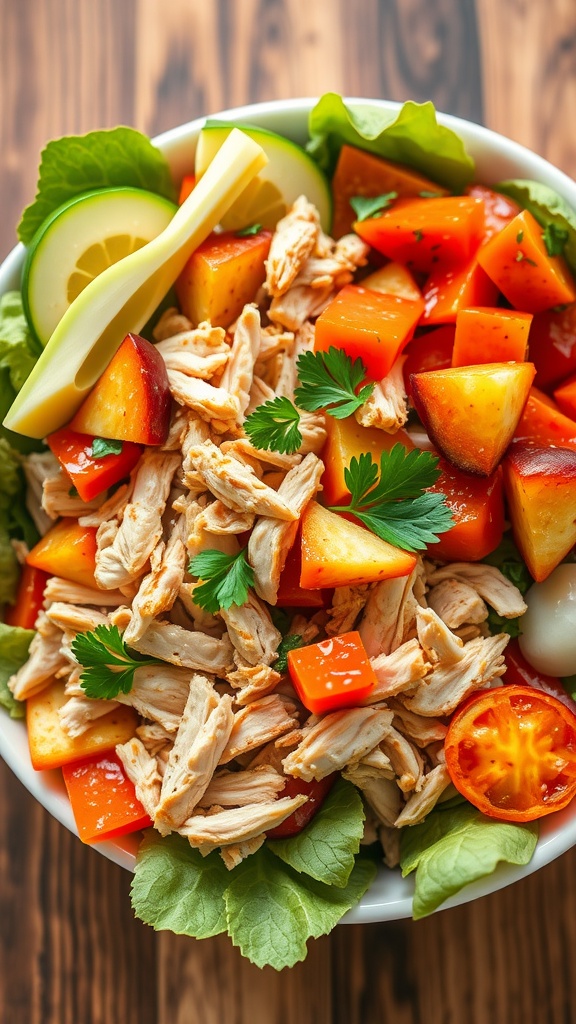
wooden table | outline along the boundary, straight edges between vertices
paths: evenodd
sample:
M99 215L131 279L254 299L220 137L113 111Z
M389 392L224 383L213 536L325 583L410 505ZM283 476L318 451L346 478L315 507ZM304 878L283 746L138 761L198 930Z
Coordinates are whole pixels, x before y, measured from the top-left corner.
M315 94L331 89L350 95L433 100L440 109L482 122L533 148L576 176L576 3L570 0L324 0L0 0L0 195L0 257L10 250L20 210L33 196L40 149L48 138L126 122L152 134L202 114L251 101ZM331 937L311 943L307 962L281 974L251 967L224 937L201 942L155 933L131 918L128 875L71 836L32 799L2 763L0 767L0 1020L5 1024L301 1024L568 1024L576 1019L576 884L576 851L568 853L535 876L483 900L423 921L337 928Z

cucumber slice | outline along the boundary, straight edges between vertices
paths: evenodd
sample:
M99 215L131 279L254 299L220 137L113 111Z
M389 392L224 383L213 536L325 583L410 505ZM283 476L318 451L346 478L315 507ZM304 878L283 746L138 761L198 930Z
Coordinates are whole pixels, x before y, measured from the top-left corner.
M28 248L23 269L22 290L24 309L30 325L41 344L45 346L56 327L73 301L92 280L109 267L158 236L172 219L177 207L164 197L144 190L130 187L117 187L96 190L78 195L60 207L41 225Z
M329 233L332 216L332 201L330 185L323 173L303 149L295 143L281 136L262 128L239 126L224 122L208 121L200 132L196 151L195 176L200 179L233 127L238 127L260 145L266 154L269 162L257 178L252 181L222 219L221 226L227 230L238 230L256 223L272 229L299 195L305 195L318 209L323 230Z

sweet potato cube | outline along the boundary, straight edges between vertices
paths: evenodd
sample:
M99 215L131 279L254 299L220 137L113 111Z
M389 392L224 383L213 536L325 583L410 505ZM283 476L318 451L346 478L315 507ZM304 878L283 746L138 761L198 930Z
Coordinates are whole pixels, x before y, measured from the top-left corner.
M422 299L422 293L408 268L399 263L392 261L373 272L362 280L362 286L374 291L416 301Z
M333 346L344 350L351 359L361 358L371 380L380 380L388 374L397 357L413 333L423 309L422 299L415 301L373 291L360 286L348 285L341 289L316 320L314 351L326 351Z
M566 416L576 421L576 373L561 383L561 385L554 390L554 397L560 409Z
M548 390L559 384L567 377L576 371L576 303L573 303L560 310L549 310L534 316L529 335L529 357L536 367L535 383L540 389Z
M430 490L444 494L455 523L449 530L442 534L438 542L427 545L428 554L443 561L477 561L482 559L496 548L502 539L505 522L502 474L499 466L488 478L461 471L441 457L439 464L441 475Z
M484 363L514 361L524 361L528 342L528 334L532 319L532 314L511 310L489 307L476 307L459 310L456 317L456 330L452 361L453 366L475 365Z
M503 463L505 492L515 540L533 578L537 581L543 581L569 552L576 542L576 450L520 444L512 446Z
M406 575L412 571L416 562L415 555L395 547L378 538L375 534L312 501L307 507L302 518L302 569L300 583L301 587L312 589L358 585Z
M195 251L187 262L176 283L176 290L181 309L195 326L206 319L214 325L227 328L237 319L246 303L252 301L256 293L265 280L265 263L270 247L271 231L261 230L256 234L240 238L234 231L210 235Z
M530 212L525 209L478 251L478 260L488 275L514 308L533 313L537 313L562 304L574 302L576 298L576 286L566 262L561 256L549 256L544 242L542 228Z
M381 453L390 450L398 441L410 450L414 447L407 432L401 429L393 435L376 428L367 428L360 425L353 416L340 420L328 416L326 420L327 439L322 453L322 457L326 468L322 477L323 497L327 505L339 505L346 502L351 497L344 478L344 472L353 457L358 458L364 452L370 452L375 463L379 464Z
M460 469L486 476L493 472L509 444L520 419L535 372L532 363L494 363L477 366L459 367L411 375L413 402L430 437L441 453Z
M29 553L26 559L27 564L48 573L94 589L97 585L94 578L95 562L97 546L96 541L97 528L80 526L77 520L72 518L62 518L45 534Z
M552 399L537 388L532 387L521 417L514 433L514 442L522 442L540 445L552 445L576 449L576 421L563 413Z
M494 306L499 296L498 290L480 265L476 255L463 264L447 268L440 266L432 271L423 288L425 308L421 323L428 326L455 323L458 311L464 308L479 306Z
M135 733L139 718L133 708L121 705L100 718L79 737L71 738L63 729L60 722L59 711L69 698L64 691L64 681L56 680L43 690L29 698L26 703L27 730L32 764L36 770L57 768L96 753L114 749L117 744L127 742Z

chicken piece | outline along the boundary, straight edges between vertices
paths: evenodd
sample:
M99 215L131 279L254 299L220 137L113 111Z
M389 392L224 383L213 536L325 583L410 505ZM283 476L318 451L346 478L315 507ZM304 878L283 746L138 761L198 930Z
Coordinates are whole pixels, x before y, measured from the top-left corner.
M169 733L158 722L148 722L136 728L136 734L142 742L147 750L152 756L156 756L161 750L166 750L168 754L173 744L174 737Z
M358 629L368 656L372 658L382 654L390 654L416 634L416 610L418 606L418 596L417 591L423 570L420 559L410 576L386 580L376 585L370 592Z
M424 776L420 790L411 795L394 823L397 828L414 825L422 821L435 806L440 796L450 783L450 778L446 766L441 763Z
M276 395L293 401L296 387L298 386L298 374L297 365L299 357L308 351L313 351L315 331L313 325L307 320L297 330L294 336L294 344L290 353L285 356L280 365L280 369L276 383L275 390Z
M245 706L262 697L267 695L275 690L282 677L279 673L269 666L260 664L254 666L247 664L242 664L234 671L228 672L226 679L236 691L235 698L235 703L241 706Z
M196 522L196 528L211 534L221 535L245 533L251 530L255 517L253 513L236 511L227 507L220 499L216 499L199 512Z
M62 602L75 605L89 605L97 607L117 607L123 603L124 597L120 590L109 590L103 591L78 584L60 577L53 576L48 579L44 592L45 607L54 602Z
M351 281L357 268L366 264L369 251L369 246L356 235L350 234L343 237L335 243L331 241L330 251L321 256L314 254L309 257L294 282L295 286L308 286L312 288L322 288L330 285L334 290L338 290Z
M136 669L131 690L127 694L119 693L117 699L120 703L134 707L142 717L158 723L171 735L177 732L190 690L190 672L167 665L153 665Z
M213 615L195 603L193 597L195 586L198 584L191 584L185 583L180 587L179 600L190 623L188 627L218 639L221 639L226 631L226 628L220 617Z
M473 639L463 646L460 659L452 662L440 662L411 695L403 698L403 702L408 709L426 717L439 717L451 714L460 703L473 692L490 684L505 672L505 664L503 652L510 638L506 633L490 637Z
M435 718L425 717L408 710L399 700L390 699L388 706L394 711L393 725L407 738L421 748L426 748L432 743L444 741L448 730L446 724Z
M171 393L178 403L196 412L200 418L209 424L224 422L232 424L236 422L239 412L238 403L235 397L222 387L217 387L206 381L196 377L192 377L177 370L167 370Z
M101 717L118 707L118 702L113 700L91 699L85 696L73 696L59 709L58 714L61 726L65 733L72 738L80 736L85 732Z
M18 700L25 700L44 689L52 680L53 676L60 670L70 668L69 662L61 650L63 636L61 629L48 620L45 613L40 613L36 622L36 632L31 642L27 661L8 680L7 684L14 697Z
M178 829L179 833L187 838L191 846L199 848L204 855L216 848L250 840L275 827L307 801L308 797L302 794L292 798L281 798L263 803L258 803L205 815L197 815L190 818Z
M274 399L276 395L274 388L269 385L262 377L254 375L252 386L250 393L250 397L249 404L246 410L246 415L251 414L258 406Z
M432 608L419 608L417 612L417 628L419 641L431 663L440 662L444 665L457 662L461 659L464 646L462 640L450 630Z
M220 614L226 625L231 643L249 665L270 665L275 658L277 649L282 637L281 633L273 624L267 608L255 594L249 592L248 600L241 606L232 605L229 609L220 609Z
M192 322L175 307L169 307L163 313L153 329L152 333L155 341L160 342L175 335L192 330Z
M144 577L131 606L132 616L124 635L125 642L130 645L142 637L152 622L158 615L171 609L183 584L187 561L187 551L182 539L183 527L185 523L185 517L181 517L179 524L172 533L167 544L161 541L151 555L151 572Z
M384 864L390 869L394 869L400 865L400 841L401 833L399 829L381 824L377 831L378 838L382 847Z
M400 357L395 362L387 377L376 383L372 393L354 414L357 421L361 426L378 428L390 434L394 434L406 423L408 416L407 397L404 385L402 366L406 357Z
M56 627L64 632L75 634L79 632L86 632L94 630L97 625L106 625L109 621L104 613L90 607L70 604L62 602L53 602L46 611L46 618Z
M248 304L244 308L236 323L230 357L221 379L220 386L236 397L238 409L236 423L238 427L243 423L249 402L254 373L254 368L260 348L261 338L261 331L260 314L256 306Z
M60 469L57 473L45 479L43 483L41 504L43 509L52 521L62 516L74 518L78 518L97 510L102 503L102 495L98 495L89 502L84 501L72 490L69 476Z
M318 211L304 196L299 196L288 212L277 224L272 240L266 265L266 289L271 296L282 296L291 286L316 246L320 231L320 223Z
M455 562L435 569L427 573L429 585L433 586L447 579L453 579L473 587L479 596L502 617L515 618L523 615L527 607L519 590L512 582L505 577L497 567L482 563L469 563Z
M294 543L298 529L299 520L306 506L318 491L324 468L323 462L310 452L300 464L289 470L278 490L277 495L296 516L292 522L283 521L276 518L264 517L258 519L252 531L248 545L248 559L254 570L254 586L259 597L271 604L276 604L281 572L284 567L288 554Z
M169 622L153 620L143 635L132 643L135 650L175 666L222 675L232 666L232 646L228 638L217 639L197 630L188 630Z
M476 624L485 620L488 616L488 609L485 603L474 588L461 580L446 578L431 588L427 596L428 604L452 631L465 624Z
M369 585L360 585L356 586L342 586L335 588L332 606L328 611L329 620L325 629L327 636L335 636L352 630L359 614L365 606L371 589Z
M221 848L220 855L226 867L230 871L236 867L247 857L253 854L262 846L266 838L265 832L260 834L242 842L229 845Z
M95 511L81 516L78 520L79 525L99 528L104 523L111 520L121 519L128 504L131 498L135 475L140 465L139 462L132 474L130 482L122 485Z
M422 785L424 764L422 756L415 746L391 725L389 725L381 742L382 749L389 758L397 778L397 784L404 793L414 790L419 791Z
M104 522L97 532L98 549L96 557L95 580L102 589L114 589L130 582L140 576L147 561L162 535L162 518L174 474L180 463L178 454L157 452L149 448L142 457L136 475L132 499L125 509L121 524L114 534L105 529L108 525Z
M305 730L303 738L296 748L283 760L284 772L308 781L322 778L334 771L341 770L347 765L358 761L381 742L392 722L392 713L385 710L370 708L352 708L327 714Z
M209 678L197 674L191 679L189 695L174 743L168 757L159 801L154 818L155 826L163 836L178 828L191 814L204 793L213 775L223 750L227 743L234 720L230 696L219 698Z
M234 715L234 724L227 745L220 758L220 764L224 764L275 739L291 730L299 724L294 703L276 694L272 694L247 705Z
M27 485L26 500L26 507L40 535L43 536L53 525L52 519L47 515L42 506L43 485L45 480L58 474L60 470L60 465L51 451L46 451L41 453L32 453L24 459L22 465Z
M203 479L206 487L228 507L237 511L270 516L293 522L297 517L296 513L280 498L276 492L261 482L253 471L230 456L222 453L216 445L208 440L202 444L191 448L188 455L191 465Z
M329 303L334 294L332 285L328 285L322 288L313 288L309 286L293 286L284 294L274 297L268 311L268 315L271 321L278 324L288 330L297 331L307 321L318 316Z
M247 457L270 466L276 467L287 472L302 461L302 456L296 453L291 454L255 448L248 438L243 437L230 441L226 441L221 444L220 449L224 454L229 454L236 458Z
M425 677L430 668L430 664L417 639L412 639L388 655L382 654L370 660L376 675L377 684L364 700L363 704L373 704L387 700L395 694L412 690L417 682Z
M206 808L216 805L224 807L235 807L274 800L285 787L286 780L284 776L269 765L264 764L244 770L235 772L223 769L216 773L202 796L198 802L198 806Z
M294 333L290 331L286 331L274 324L269 324L261 329L260 344L257 363L257 367L275 359L279 355L282 359L291 352L295 339Z
M167 370L177 370L189 376L210 380L213 375L225 367L230 357L230 347L226 340L226 331L222 328L213 326L207 322L203 322L195 329L181 331L159 342L155 347L163 357Z
M383 751L379 745L362 758L355 767L359 768L373 775L373 777L381 777L394 778L394 772L389 758ZM348 766L348 771L353 766Z
M146 749L142 742L138 738L133 737L125 743L116 745L116 753L122 763L128 777L135 787L136 796L152 821L158 803L162 781L158 769L157 761Z
M383 777L379 778L363 777L360 789L369 807L376 817L378 822L389 827L393 826L402 808L402 799L400 790L395 781Z
M326 423L326 419L323 412L304 412L300 412L300 420L299 427L302 438L302 442L298 450L298 454L305 455L311 452L318 455L322 450L327 436Z

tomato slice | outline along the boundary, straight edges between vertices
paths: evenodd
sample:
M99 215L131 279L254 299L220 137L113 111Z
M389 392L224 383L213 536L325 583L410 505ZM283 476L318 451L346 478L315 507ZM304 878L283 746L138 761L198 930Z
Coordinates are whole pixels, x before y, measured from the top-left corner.
M286 783L281 795L285 797L293 797L304 793L308 798L307 802L298 808L282 822L266 832L267 839L277 839L290 837L301 832L312 819L320 808L337 778L337 773L333 773L319 780L306 781L298 778L287 778Z
M508 821L530 821L565 807L576 793L576 715L551 695L523 685L505 685L492 690L481 691L470 698L452 717L445 743L446 764L453 784L470 802L486 815Z

